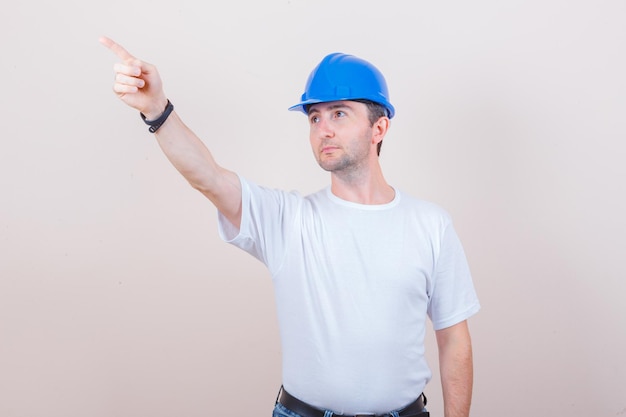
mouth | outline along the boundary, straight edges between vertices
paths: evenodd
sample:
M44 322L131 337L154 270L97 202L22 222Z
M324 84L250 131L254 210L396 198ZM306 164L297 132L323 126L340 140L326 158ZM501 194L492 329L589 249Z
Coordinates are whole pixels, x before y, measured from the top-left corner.
M321 148L321 153L325 154L334 152L335 151L339 149L340 148L336 146L326 145Z

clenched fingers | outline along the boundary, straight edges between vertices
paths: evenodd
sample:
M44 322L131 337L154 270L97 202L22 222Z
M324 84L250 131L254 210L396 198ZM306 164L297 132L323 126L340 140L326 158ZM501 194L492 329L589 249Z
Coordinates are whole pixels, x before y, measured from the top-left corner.
M136 93L139 89L144 87L146 82L141 79L127 76L118 73L116 76L114 86L113 88L115 92L120 93Z
M140 77L142 72L140 67L132 65L127 65L118 63L114 65L115 77L115 81L113 89L117 93L134 93L145 86L145 81Z
M142 72L142 66L140 61L134 60L133 62L128 64L124 63L118 63L114 64L114 70L116 73L126 75L132 77L139 77Z

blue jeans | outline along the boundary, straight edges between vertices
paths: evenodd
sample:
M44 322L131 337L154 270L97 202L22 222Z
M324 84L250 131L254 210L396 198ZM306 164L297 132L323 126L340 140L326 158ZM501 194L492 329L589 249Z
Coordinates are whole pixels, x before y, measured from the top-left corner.
M272 417L303 417L298 414L288 409L281 404L277 403L273 412ZM335 416L340 417L339 415L335 415L332 411L326 410L324 417L331 417ZM399 417L398 411L393 411L389 413L391 417Z

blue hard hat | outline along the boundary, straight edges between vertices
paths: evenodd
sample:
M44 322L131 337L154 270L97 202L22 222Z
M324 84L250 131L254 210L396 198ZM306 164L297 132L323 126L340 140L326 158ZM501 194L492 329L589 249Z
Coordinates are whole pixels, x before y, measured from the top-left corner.
M305 106L317 103L346 100L355 100L359 99L368 100L381 104L388 110L388 117L392 118L396 112L389 100L389 95L386 82L381 72L370 63L355 56L341 53L333 53L326 56L310 74L305 87L305 91L302 95L299 103L289 108L289 110L298 110L306 113Z

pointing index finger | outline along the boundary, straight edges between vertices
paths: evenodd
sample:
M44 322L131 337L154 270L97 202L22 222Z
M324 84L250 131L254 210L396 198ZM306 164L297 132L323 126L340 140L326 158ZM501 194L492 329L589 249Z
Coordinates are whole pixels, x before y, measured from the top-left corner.
M109 49L114 53L121 59L125 61L137 59L120 45L109 38L102 35L99 40L101 44L102 44Z

